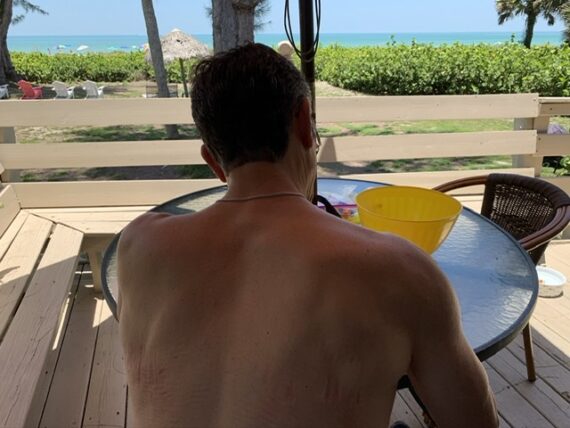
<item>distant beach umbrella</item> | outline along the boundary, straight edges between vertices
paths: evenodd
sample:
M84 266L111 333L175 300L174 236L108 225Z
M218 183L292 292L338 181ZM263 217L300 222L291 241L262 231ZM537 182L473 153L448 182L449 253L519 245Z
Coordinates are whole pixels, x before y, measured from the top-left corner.
M164 62L171 62L178 59L180 64L182 78L186 97L188 97L188 90L183 62L183 60L207 56L210 55L210 50L207 45L178 29L174 29L160 40L163 53ZM145 58L148 62L152 62L151 52L147 44Z
M89 48L89 46L85 45L81 45L75 50L77 51L81 51L85 50Z

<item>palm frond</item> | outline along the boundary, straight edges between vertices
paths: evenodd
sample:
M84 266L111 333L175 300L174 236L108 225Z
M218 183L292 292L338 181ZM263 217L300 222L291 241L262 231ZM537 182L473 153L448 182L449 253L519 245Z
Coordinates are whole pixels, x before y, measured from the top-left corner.
M527 9L529 0L496 0L496 10L498 14L498 22L500 26L505 22L517 16L526 14Z
M16 7L21 7L26 13L30 12L39 13L45 15L49 13L43 9L39 6L30 2L31 1L25 0L14 0L13 5Z

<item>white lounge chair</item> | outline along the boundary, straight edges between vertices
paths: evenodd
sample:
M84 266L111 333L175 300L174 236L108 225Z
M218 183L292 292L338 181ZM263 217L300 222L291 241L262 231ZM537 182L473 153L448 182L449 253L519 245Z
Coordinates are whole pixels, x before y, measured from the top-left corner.
M53 98L65 99L69 99L74 97L74 87L68 87L65 83L58 81L54 81L52 84L52 89L56 92L56 96Z
M4 84L6 85L0 85L0 99L6 99L10 98L10 96L8 88L8 84Z
M83 88L86 92L86 98L102 98L103 96L103 92L104 86L102 86L98 87L96 83L91 81L85 81L83 84Z

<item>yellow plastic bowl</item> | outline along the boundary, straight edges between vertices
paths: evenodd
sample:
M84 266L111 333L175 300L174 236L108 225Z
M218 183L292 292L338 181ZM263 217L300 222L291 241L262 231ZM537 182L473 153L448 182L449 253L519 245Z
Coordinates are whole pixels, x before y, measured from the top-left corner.
M445 240L455 223L463 207L456 199L437 191L418 187L400 186L387 186L368 189L358 194L355 199L358 209L361 224L366 227L377 231L393 233L409 240L429 253L434 252Z

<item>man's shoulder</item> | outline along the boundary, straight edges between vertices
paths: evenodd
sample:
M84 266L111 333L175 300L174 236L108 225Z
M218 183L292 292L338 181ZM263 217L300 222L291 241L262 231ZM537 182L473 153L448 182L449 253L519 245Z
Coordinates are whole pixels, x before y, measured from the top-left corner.
M408 302L416 300L423 301L435 290L443 288L448 289L449 285L443 273L431 256L410 242L393 234L376 232L352 225L349 227L340 229L330 237L331 241L326 243L324 253L330 260L327 264L336 266L336 269L344 267L356 277L375 285L382 278L383 292L388 288L392 289L395 295L405 294Z
M152 250L160 248L162 244L170 239L169 236L177 235L171 231L174 225L173 220L177 217L166 213L148 212L138 217L132 221L122 230L118 245L117 251L120 259L126 260L130 255L138 260L145 254L150 254Z

